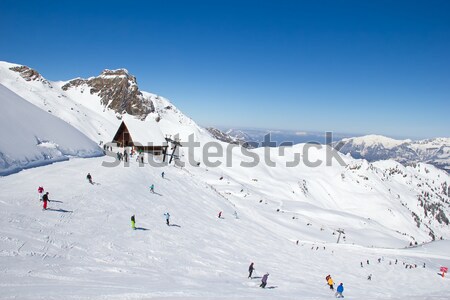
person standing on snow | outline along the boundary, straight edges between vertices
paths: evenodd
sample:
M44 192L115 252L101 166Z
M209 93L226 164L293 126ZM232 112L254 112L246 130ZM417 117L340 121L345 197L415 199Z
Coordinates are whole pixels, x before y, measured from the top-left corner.
M93 184L92 177L89 172L86 177L86 179L90 182L88 183Z
M135 215L131 216L131 225L133 230L135 230L136 229L135 224Z
M150 187L150 190L153 194L154 192L154 185L153 183Z
M222 216L222 211L220 211L218 215L218 218L221 218Z
M335 294L336 297L339 298L344 298L343 294L342 294L344 290L343 283L339 283L341 284L337 287L337 292Z
M170 215L168 212L164 214L166 218L166 223L168 227L170 224L170 220L169 222L170 216Z
M331 277L330 275L327 281L328 284L331 290L334 290L334 283Z
M165 172L162 172L161 175L164 180Z
M43 200L42 198L43 204L43 210L47 210L47 204L49 200L48 196L49 192L46 192L43 196Z
M44 189L42 186L39 186L38 188L39 200L42 201Z
M249 267L248 272L249 270L249 274L248 278L252 279L252 274L254 270L254 263L252 262Z
M265 288L267 284L267 280L269 275L269 273L265 273L267 274L264 274L261 280L260 288L261 286L261 288Z

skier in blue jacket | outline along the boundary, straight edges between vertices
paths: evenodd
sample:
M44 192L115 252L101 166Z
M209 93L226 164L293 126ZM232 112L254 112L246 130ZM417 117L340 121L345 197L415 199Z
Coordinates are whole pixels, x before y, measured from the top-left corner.
M335 295L336 297L337 298L344 298L343 294L342 294L344 290L343 283L339 283L341 284L337 287L337 291Z

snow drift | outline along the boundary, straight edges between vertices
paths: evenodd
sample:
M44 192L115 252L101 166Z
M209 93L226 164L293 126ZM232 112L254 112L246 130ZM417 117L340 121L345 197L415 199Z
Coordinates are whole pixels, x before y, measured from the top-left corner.
M4 176L21 170L27 168L48 164L56 161L67 160L69 156L84 157L94 157L103 155L102 150L98 146L79 131L65 122L38 108L0 84L0 101L3 113L0 121L0 125L3 130L0 131L0 175Z

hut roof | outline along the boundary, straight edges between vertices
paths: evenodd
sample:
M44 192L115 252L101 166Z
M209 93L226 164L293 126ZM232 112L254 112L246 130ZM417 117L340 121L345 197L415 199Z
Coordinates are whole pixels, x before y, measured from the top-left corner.
M143 121L134 118L130 116L125 115L122 120L125 124L132 139L134 143L139 143L146 147L150 142L155 146L159 146L166 145L167 143L162 132L159 127L156 121L152 118L148 118Z

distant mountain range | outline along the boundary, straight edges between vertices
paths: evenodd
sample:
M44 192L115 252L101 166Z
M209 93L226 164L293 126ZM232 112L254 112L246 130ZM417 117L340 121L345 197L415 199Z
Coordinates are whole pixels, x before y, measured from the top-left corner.
M433 165L450 173L450 138L438 138L414 141L410 140L397 140L378 135L369 135L361 137L345 138L338 143L339 151L345 154L349 154L355 158L364 158L370 162L382 160L392 159L405 165L409 165L422 162Z
M357 159L365 159L371 162L391 159L406 165L410 165L422 162L431 164L450 173L450 138L439 138L420 140L399 140L379 135L369 135L357 137L352 137L347 134L339 134L333 133L333 144L341 153L348 154ZM223 141L247 146L251 145L252 148L259 147L267 134L270 134L270 140L276 143L276 147L285 142L295 144L313 142L326 144L325 133L283 130L255 129L224 129L208 128L210 132L216 138Z
M312 142L316 143L325 144L326 142L325 132L312 132L288 130L275 130L267 129L245 128L234 128L229 129L220 127L213 128L209 126L208 130L218 139L227 142L235 143L243 145L248 145L252 148L260 147L262 142L266 140L270 133L270 140L275 146L279 146L283 144L295 144ZM350 137L353 135L337 133L333 133L332 137L333 141L338 141L346 137Z

